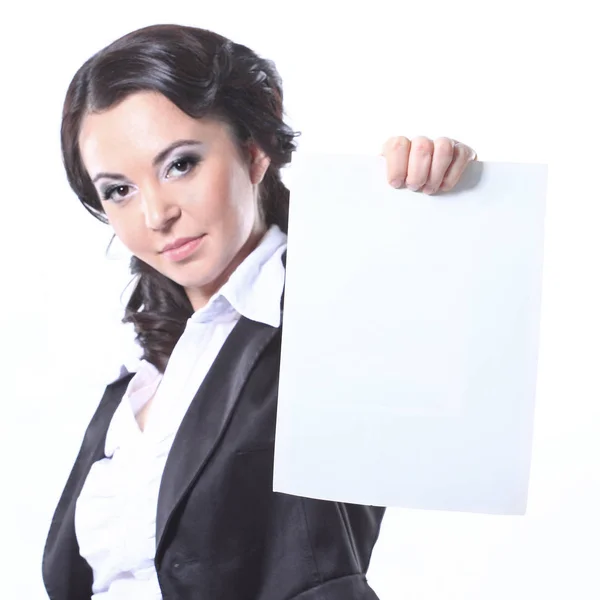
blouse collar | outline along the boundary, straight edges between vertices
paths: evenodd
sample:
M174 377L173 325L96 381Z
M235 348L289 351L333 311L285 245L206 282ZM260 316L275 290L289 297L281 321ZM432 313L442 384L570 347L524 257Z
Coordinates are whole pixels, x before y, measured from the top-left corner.
M236 313L248 319L275 327L279 327L281 320L281 300L285 278L285 270L281 257L286 248L287 237L276 225L272 225L254 250L245 258L218 292L211 297L206 305L194 313L189 320L194 323L205 323L226 314L231 308Z

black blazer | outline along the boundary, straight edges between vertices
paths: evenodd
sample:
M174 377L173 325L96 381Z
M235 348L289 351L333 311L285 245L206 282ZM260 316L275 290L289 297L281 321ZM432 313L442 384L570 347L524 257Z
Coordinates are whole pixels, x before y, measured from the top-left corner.
M377 600L377 596L367 583L365 575L386 509L303 498L272 491L274 443L281 341L281 329L240 318L193 399L177 433L162 477L157 510L155 563L164 600ZM74 528L75 503L93 463L104 457L104 441L110 422L131 378L131 373L108 385L86 432L79 453L52 520L43 556L43 578L50 600L90 600L93 572L80 555Z

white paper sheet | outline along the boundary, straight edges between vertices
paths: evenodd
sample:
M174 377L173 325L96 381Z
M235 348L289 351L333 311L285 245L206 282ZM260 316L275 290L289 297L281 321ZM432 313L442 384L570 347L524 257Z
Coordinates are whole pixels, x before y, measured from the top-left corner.
M472 163L453 192L430 196L388 186L383 157L297 154L285 180L292 190L281 367L274 468L274 491L314 498L372 505L503 514L525 514L531 451L538 348L547 167L540 164Z

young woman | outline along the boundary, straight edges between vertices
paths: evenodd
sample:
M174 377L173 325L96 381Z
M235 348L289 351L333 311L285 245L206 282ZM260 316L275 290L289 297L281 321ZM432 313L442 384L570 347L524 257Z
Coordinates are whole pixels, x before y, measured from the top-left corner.
M90 58L76 74L69 87L64 105L61 139L67 177L78 198L93 215L107 222L132 254L131 269L136 281L123 321L133 323L143 354L137 373L125 373L108 385L89 426L51 524L43 559L44 582L51 600L362 600L378 598L364 577L385 509L314 500L272 492L272 470L285 269L288 193L280 179L280 168L290 162L296 134L283 122L281 82L274 65L246 48L209 31L181 26L152 26L130 33ZM390 184L430 193L453 188L474 154L468 146L449 140L391 138L384 148Z

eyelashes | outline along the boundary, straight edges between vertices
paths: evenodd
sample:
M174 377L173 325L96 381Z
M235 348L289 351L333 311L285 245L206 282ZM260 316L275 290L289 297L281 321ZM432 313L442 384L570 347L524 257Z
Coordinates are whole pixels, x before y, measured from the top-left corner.
M200 156L193 154L186 154L172 161L169 165L166 172L166 179L178 179L191 173L200 162L201 160ZM115 203L120 203L128 197L131 186L127 184L115 184L107 187L101 190L101 196L103 201L111 201ZM176 173L175 177L171 176L172 171Z

